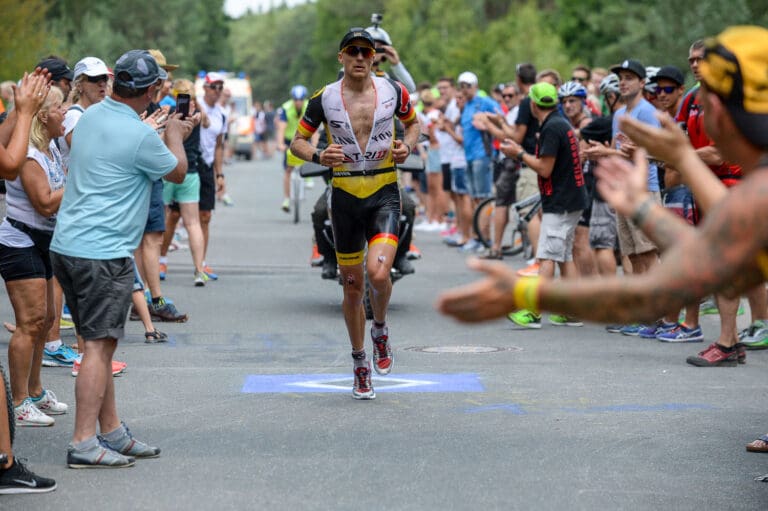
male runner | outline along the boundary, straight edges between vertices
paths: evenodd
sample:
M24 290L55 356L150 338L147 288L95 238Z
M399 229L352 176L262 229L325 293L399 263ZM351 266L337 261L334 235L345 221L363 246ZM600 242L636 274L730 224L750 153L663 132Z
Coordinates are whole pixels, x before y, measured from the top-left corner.
M337 58L344 68L343 79L326 86L313 95L291 144L291 151L301 159L314 162L333 169L329 209L332 222L337 256L344 288L343 312L353 351L354 369L353 398L358 399L374 399L375 395L370 376L370 366L364 348L365 317L363 307L365 246L368 241L366 266L374 318L371 331L374 347L373 359L375 370L380 374L390 373L393 362L386 324L386 316L391 290L390 274L398 243L397 235L401 204L395 164L404 162L418 138L419 130L415 112L411 106L408 92L403 85L392 80L371 75L375 44L370 34L361 28L353 28L342 38ZM330 142L326 149L319 151L308 142L322 122ZM395 140L394 117L401 119L405 129L404 141Z

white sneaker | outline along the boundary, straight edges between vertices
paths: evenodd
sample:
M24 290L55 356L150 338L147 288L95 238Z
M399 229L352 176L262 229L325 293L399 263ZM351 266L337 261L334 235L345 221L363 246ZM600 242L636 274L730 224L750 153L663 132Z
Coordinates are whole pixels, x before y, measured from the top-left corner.
M65 414L68 409L68 405L58 401L54 393L51 391L44 389L40 398L32 400L33 405L39 410L45 414L50 415L58 415Z
M56 422L53 418L41 412L33 403L30 398L26 398L21 404L14 408L15 421L16 427L44 427L51 426Z

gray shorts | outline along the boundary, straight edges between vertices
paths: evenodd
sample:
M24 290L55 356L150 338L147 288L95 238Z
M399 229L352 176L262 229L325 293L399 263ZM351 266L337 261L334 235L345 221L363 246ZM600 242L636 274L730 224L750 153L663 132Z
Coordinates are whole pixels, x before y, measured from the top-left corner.
M592 210L589 227L589 239L590 247L594 249L607 249L614 250L618 248L618 237L616 213L606 202L594 200L592 204Z
M557 262L564 262L573 261L572 253L576 227L583 210L576 211L559 214L553 213L543 213L542 218L541 227L537 252L536 257L541 260L551 260Z
M62 255L51 251L54 273L62 287L77 332L84 340L121 339L124 335L124 326L131 302L134 279L134 264L131 258L122 258L106 260L87 259Z

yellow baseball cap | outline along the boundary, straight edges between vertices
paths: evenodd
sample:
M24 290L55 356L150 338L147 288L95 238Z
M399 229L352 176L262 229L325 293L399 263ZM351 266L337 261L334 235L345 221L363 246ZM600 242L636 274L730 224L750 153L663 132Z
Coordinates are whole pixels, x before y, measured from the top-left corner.
M760 147L768 147L768 70L768 29L756 26L744 26L730 27L717 36L705 41L705 56L699 67L702 79L708 89L723 99L738 128L749 141Z

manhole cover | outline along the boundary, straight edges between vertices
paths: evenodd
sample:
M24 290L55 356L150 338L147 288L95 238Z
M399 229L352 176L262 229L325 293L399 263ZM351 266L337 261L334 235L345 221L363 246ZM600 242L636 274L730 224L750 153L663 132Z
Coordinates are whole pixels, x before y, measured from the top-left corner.
M428 353L467 353L474 354L491 353L505 351L520 351L523 349L515 346L505 347L483 346L459 345L454 346L424 346L403 348L407 350Z

